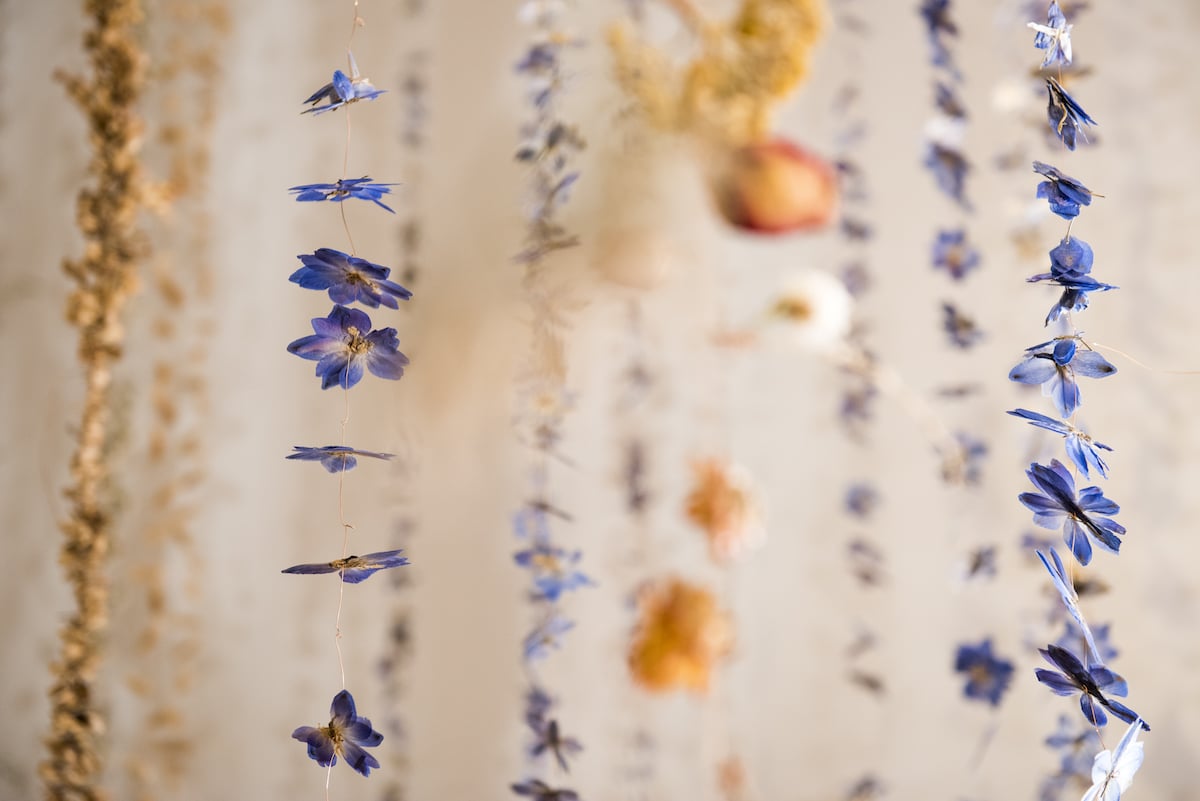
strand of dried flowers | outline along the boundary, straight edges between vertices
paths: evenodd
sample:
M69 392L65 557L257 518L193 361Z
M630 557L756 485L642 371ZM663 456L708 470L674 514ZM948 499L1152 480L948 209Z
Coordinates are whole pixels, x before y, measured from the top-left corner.
M138 157L142 125L134 110L143 89L143 56L135 33L142 16L138 0L88 0L83 5L92 26L83 37L92 75L55 75L87 118L93 154L87 169L92 183L79 191L76 221L85 241L83 257L64 260L64 270L76 286L67 303L67 319L80 330L78 355L83 366L84 397L66 496L71 508L61 526L64 536L60 560L73 593L74 609L60 633L60 654L52 664L51 715L47 759L39 766L48 799L91 801L105 797L98 784L102 767L99 744L105 724L95 698L95 683L101 660L101 640L108 623L109 589L105 573L111 540L110 474L108 465L113 368L122 355L124 342L123 311L134 286L144 243L135 225L142 201L141 172Z

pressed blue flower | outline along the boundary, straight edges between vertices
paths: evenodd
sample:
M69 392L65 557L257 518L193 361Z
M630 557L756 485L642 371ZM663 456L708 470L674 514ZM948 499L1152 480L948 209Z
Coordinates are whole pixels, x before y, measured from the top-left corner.
M1051 272L1036 275L1027 279L1028 283L1047 282L1063 287L1063 293L1047 315L1045 324L1055 321L1064 313L1082 311L1089 306L1088 292L1115 290L1116 286L1100 282L1090 276L1095 254L1089 244L1081 239L1067 237L1049 252L1051 262Z
M964 690L964 696L969 699L986 701L996 707L1010 684L1014 669L1013 663L993 655L991 640L987 638L977 645L960 645L957 651L954 668L956 672L966 674L967 680Z
M290 460L319 461L331 473L339 473L353 469L357 464L357 460L359 456L385 460L394 458L393 454L361 450L344 446L333 445L317 447L301 446L292 446L295 452L285 457Z
M850 514L863 519L867 519L880 503L879 493L872 484L865 482L853 483L847 490L844 501L845 507Z
M292 187L287 191L296 193L296 201L322 201L341 202L349 198L353 198L370 201L391 213L395 213L393 209L382 202L381 198L392 191L390 187L398 184L372 182L368 176L356 179L339 179L333 183L316 183Z
M958 481L970 485L977 485L981 480L983 467L988 451L987 444L982 440L966 432L960 431L955 433L955 438L959 446L958 452L952 455L943 466L944 478L949 481Z
M952 198L968 210L971 206L965 195L966 176L970 169L970 165L960 151L937 142L929 142L924 164L934 175L938 187L943 193Z
M561 637L567 632L573 628L575 624L561 615L554 614L541 621L525 638L523 643L524 657L526 661L532 661L545 657L553 650L561 647Z
M926 25L928 40L932 51L931 58L933 65L953 69L951 56L943 37L956 37L958 33L957 25L950 16L950 0L924 0L917 10Z
M1081 404L1076 377L1103 378L1113 374L1118 370L1096 351L1078 348L1076 337L1065 337L1036 345L1026 351L1025 359L1010 371L1009 379L1015 382L1031 385L1041 385L1043 394L1052 399L1060 416L1065 419L1070 417Z
M1083 135L1085 142L1087 138L1079 126L1097 124L1054 78L1047 78L1048 102L1047 114L1051 128L1069 150L1075 150L1077 135Z
M935 86L935 105L945 115L953 119L964 119L968 116L966 108L959 98L953 86L939 81Z
M942 305L943 315L943 329L951 345L964 349L972 347L986 337L983 331L979 328L974 319L965 314L952 303L943 301Z
M1063 219L1071 220L1078 216L1082 206L1090 205L1094 195L1089 189L1075 179L1060 172L1057 168L1039 161L1033 161L1033 170L1048 178L1037 185L1037 197L1047 199L1052 212Z
M1036 31L1034 46L1047 51L1042 64L1043 68L1055 65L1070 65L1072 58L1070 32L1073 26L1068 24L1056 0L1052 0L1048 10L1046 25L1033 22L1027 23L1028 27Z
M579 550L571 552L541 540L530 547L514 554L514 560L519 566L530 568L534 574L534 585L539 599L555 602L564 593L592 583L587 576L572 567L582 558Z
M996 559L997 555L997 548L991 544L974 549L968 553L965 568L965 578L969 580L979 578L990 578L995 576L997 571Z
M280 571L289 574L299 574L310 575L340 572L342 582L354 584L361 583L378 571L403 566L410 564L409 560L401 555L403 550L397 549L358 556L355 555L325 563L312 563L296 565Z
M583 746L575 738L565 737L561 735L557 720L550 720L533 727L536 740L530 750L530 756L536 758L547 752L552 753L562 770L569 772L567 757L583 750Z
M384 90L378 90L365 78L358 76L356 69L354 77L349 76L337 69L333 74L332 81L323 86L305 100L304 104L314 106L301 113L311 113L315 115L334 110L361 100L372 100L384 93Z
M1107 722L1106 711L1126 723L1132 723L1140 717L1135 712L1109 696L1126 697L1128 690L1127 683L1115 673L1102 666L1085 667L1073 653L1056 645L1049 645L1044 649L1038 649L1042 656L1057 670L1035 669L1036 678L1058 696L1068 696L1079 693L1081 709L1085 718L1094 726L1103 727ZM1147 732L1151 729L1143 720L1141 725Z
M1106 664L1119 655L1119 650L1112 645L1110 636L1111 624L1098 625L1093 629L1083 629L1074 618L1066 618L1064 622L1064 629L1055 644L1072 651L1087 650L1090 655L1089 664Z
M380 745L384 736L373 729L370 720L357 714L353 698L347 690L343 690L334 697L331 707L331 719L328 725L320 727L303 726L294 730L291 737L308 744L308 755L324 768L335 765L339 756L353 769L365 776L369 776L371 769L380 767L380 763L364 749Z
M1079 598L1072 581L1055 549L1050 547L1046 549L1050 555L1049 560L1043 551L1039 550L1037 556L1049 573L1055 588L1058 592L1070 616L1076 624L1086 647L1086 653L1090 656L1089 661L1095 664L1103 664L1105 660L1101 653L1092 631L1086 622L1078 605Z
M331 248L320 248L313 253L296 256L304 264L290 276L289 280L306 289L327 290L330 300L342 306L358 302L373 309L382 305L398 310L400 300L408 300L413 296L409 290L387 279L391 272L388 268Z
M1076 496L1074 480L1063 464L1056 459L1048 466L1035 463L1025 472L1039 492L1025 492L1018 495L1020 502L1033 512L1034 523L1048 529L1062 528L1064 541L1080 564L1086 566L1090 562L1092 554L1091 539L1102 549L1117 554L1122 543L1118 537L1126 533L1126 529L1109 517L1119 512L1119 505L1104 497L1102 489L1095 486L1085 488Z
M980 263L980 254L967 240L967 233L964 228L938 231L932 250L932 261L935 268L944 269L954 280L961 280Z
M537 729L544 725L548 714L555 702L544 689L536 685L532 685L525 695L525 720L531 728Z
M322 390L338 385L347 390L356 385L364 376L364 368L382 379L399 380L409 362L408 358L398 350L399 342L396 330L392 327L372 331L370 318L362 311L336 305L326 318L315 318L311 321L315 334L292 341L287 347L288 351L305 359L317 361L316 375L322 379Z
M545 540L549 537L550 531L546 509L535 504L525 504L512 515L512 525L515 536L522 539L527 538L540 542Z
M509 788L517 795L530 797L536 801L578 801L579 797L575 791L567 789L558 789L552 788L540 780L531 779L520 783L512 784Z
M1085 478L1090 478L1090 470L1094 469L1103 477L1107 478L1107 465L1098 452L1099 450L1112 451L1110 446L1095 441L1087 434L1064 420L1058 420L1039 413L1024 409L1015 409L1006 413L1026 420L1032 425L1064 436L1064 448L1068 457Z

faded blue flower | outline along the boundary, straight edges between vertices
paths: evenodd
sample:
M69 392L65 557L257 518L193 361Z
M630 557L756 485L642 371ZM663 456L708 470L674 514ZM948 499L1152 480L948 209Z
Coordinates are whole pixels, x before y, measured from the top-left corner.
M290 276L289 280L306 289L327 290L330 300L337 304L348 305L358 302L373 309L382 305L398 310L400 300L408 300L413 296L409 290L387 279L391 272L388 268L331 248L319 248L311 255L307 254L296 256L304 264Z
M931 49L932 65L954 70L950 53L947 47L944 37L957 37L958 29L950 14L950 0L923 0L917 11L926 25L927 36Z
M558 614L553 614L542 621L525 637L523 647L525 661L532 661L545 657L553 650L561 647L561 637L575 626L573 622Z
M942 305L943 315L943 330L946 334L950 344L959 348L967 349L977 344L985 338L984 333L978 326L973 318L965 314L952 303L943 301Z
M323 86L306 99L303 104L314 106L301 113L319 114L339 108L361 100L372 100L384 93L384 90L378 90L365 78L358 76L357 69L353 69L354 77L349 76L337 69L333 74L332 81Z
M1048 546L1049 560L1043 551L1039 550L1037 556L1051 576L1052 582L1070 616L1069 620L1073 620L1086 648L1086 652L1089 656L1089 662L1101 665L1105 661L1091 630L1083 616L1078 604L1079 598L1071 579L1055 549ZM1060 640L1059 645L1064 645Z
M961 280L980 263L980 254L967 240L967 233L964 228L938 231L932 250L932 260L935 268L944 269L954 280Z
M1068 24L1056 0L1052 0L1048 10L1046 25L1033 22L1027 23L1028 27L1036 31L1034 46L1047 51L1042 64L1043 68L1055 65L1070 65L1072 58L1070 32L1073 26Z
M929 142L924 164L934 175L938 187L943 193L952 198L966 209L970 210L970 204L965 195L966 176L971 168L963 154L958 150L936 142Z
M846 492L844 502L846 511L852 515L864 519L868 518L877 507L880 501L879 493L872 484L865 482L858 482L850 486Z
M1090 470L1094 469L1103 477L1107 478L1107 464L1099 454L1098 450L1113 451L1110 446L1095 441L1087 434L1066 421L1054 419L1042 414L1024 409L1009 410L1008 414L1024 419L1035 426L1063 436L1065 450L1068 457L1085 478L1090 478Z
M935 104L942 113L953 119L965 119L967 115L966 107L959 98L953 86L939 81L935 86Z
M381 198L392 191L390 187L398 184L392 183L374 183L368 176L356 179L339 179L333 183L316 183L291 187L288 191L296 194L296 201L322 201L341 202L349 198L353 198L370 201L391 213L395 213L393 209L382 202Z
M308 755L324 768L335 765L340 755L352 769L368 777L372 768L380 768L380 763L364 749L380 745L384 738L382 734L374 730L369 719L357 715L354 701L349 691L343 690L334 697L331 707L331 719L328 725L320 727L303 726L294 730L291 737L308 744Z
M312 575L340 572L343 583L357 584L364 581L377 571L404 566L410 564L409 560L402 556L402 549L398 549L357 556L355 555L325 563L312 563L296 565L281 571L282 573Z
M290 460L319 461L331 473L339 473L353 469L357 464L357 460L359 456L385 460L394 458L393 454L361 450L344 446L333 445L317 447L301 446L292 446L295 452L285 457Z
M1081 131L1080 126L1097 124L1054 78L1047 78L1048 103L1047 114L1051 128L1069 150L1075 150L1077 135L1083 135L1086 142L1086 135Z
M535 801L578 801L579 797L575 791L567 789L558 789L552 788L540 780L531 779L523 782L511 785L510 789L517 795L530 797Z
M560 732L557 720L550 720L532 726L536 739L530 750L530 756L536 758L547 752L552 753L563 771L569 772L567 757L584 749L577 739L563 736Z
M544 725L548 715L554 704L553 698L542 688L534 683L526 693L525 698L526 707L525 712L525 720L531 728L537 729Z
M1081 404L1076 377L1103 378L1113 374L1118 370L1096 351L1078 348L1076 337L1065 337L1036 345L1026 350L1026 358L1009 372L1009 379L1015 382L1031 385L1041 385L1043 394L1052 399L1060 416L1065 419L1070 417Z
M581 552L577 550L572 552L552 545L548 542L540 541L529 547L514 554L514 560L519 566L530 568L534 575L533 581L537 598L555 602L562 594L590 584L589 578L573 567L581 559Z
M392 327L372 331L370 318L363 311L336 305L326 318L315 318L311 321L315 334L295 340L287 346L288 351L305 359L317 361L316 375L322 379L322 390L338 385L347 390L356 385L364 376L364 368L380 378L395 380L400 379L409 360L398 350L399 342L396 330Z
M986 639L977 645L960 645L957 651L954 668L956 672L966 674L967 681L964 690L964 695L969 699L986 701L992 705L997 706L1009 685L1014 671L1013 663L993 655L991 640Z
M1127 684L1121 677L1102 666L1085 667L1073 653L1056 645L1049 645L1044 649L1038 649L1042 656L1057 670L1035 669L1036 678L1058 696L1068 696L1079 693L1081 709L1085 718L1094 726L1103 727L1108 722L1105 710L1126 723L1132 723L1139 717L1135 712L1108 696L1126 697L1128 690ZM1143 721L1141 726L1148 732L1150 727Z
M1082 311L1089 306L1088 292L1115 290L1116 286L1100 282L1090 276L1095 254L1089 244L1081 239L1068 237L1064 239L1050 251L1051 269L1049 273L1038 274L1027 279L1028 283L1047 282L1063 287L1063 293L1047 315L1045 324L1055 321L1064 313Z
M1052 212L1063 219L1071 220L1078 216L1082 206L1090 205L1094 195L1089 189L1075 179L1060 172L1057 168L1039 161L1033 161L1033 170L1048 178L1037 185L1037 197L1047 199Z
M1025 472L1039 492L1022 492L1018 497L1022 504L1032 511L1034 523L1048 530L1062 528L1064 541L1082 566L1089 564L1092 554L1091 539L1102 549L1117 554L1122 543L1118 537L1126 533L1126 529L1109 517L1119 512L1119 505L1104 497L1102 489L1095 486L1085 488L1076 496L1074 480L1063 464L1056 459L1048 466L1035 463Z

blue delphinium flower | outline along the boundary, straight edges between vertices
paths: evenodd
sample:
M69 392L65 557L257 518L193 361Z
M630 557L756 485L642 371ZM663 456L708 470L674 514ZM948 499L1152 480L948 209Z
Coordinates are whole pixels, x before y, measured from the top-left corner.
M559 766L565 771L569 771L567 756L583 751L583 747L576 738L561 736L557 719L548 721L540 721L538 725L532 726L536 739L535 743L530 747L530 756L536 758L548 751L553 754Z
M1035 463L1025 472L1039 492L1025 492L1018 495L1020 502L1033 512L1034 523L1048 529L1062 528L1064 541L1080 564L1086 566L1091 560L1093 539L1101 549L1117 554L1122 541L1117 537L1126 533L1126 529L1109 517L1118 513L1120 506L1105 497L1100 487L1092 486L1081 490L1077 498L1073 478L1063 464L1056 459L1048 466Z
M292 446L295 452L285 457L290 460L318 461L331 473L339 473L353 469L357 464L357 460L359 456L385 460L394 459L394 454L368 451L342 446L333 445L317 447L301 446Z
M1105 660L1101 653L1092 631L1083 616L1078 604L1079 598L1072 581L1055 549L1048 546L1049 560L1042 550L1037 551L1037 556L1049 573L1053 584L1058 592L1071 619L1077 624L1077 628L1086 646L1086 651L1093 663L1102 665Z
M1056 0L1052 0L1048 10L1046 25L1033 22L1027 23L1028 27L1036 31L1034 43L1035 47L1047 51L1042 64L1043 68L1055 65L1070 65L1072 58L1070 32L1073 26L1068 24Z
M1073 653L1056 645L1049 645L1044 649L1038 649L1042 655L1056 670L1037 668L1035 672L1037 679L1057 695L1068 696L1079 693L1081 709L1085 718L1094 726L1103 727L1108 722L1105 710L1126 723L1132 723L1139 717L1135 712L1109 696L1125 697L1128 691L1127 682L1103 666L1085 667ZM1142 726L1147 732L1151 728L1142 720Z
M541 687L535 684L525 693L526 708L525 713L525 721L531 728L538 729L545 723L547 716L554 704L553 698Z
M354 701L348 690L343 690L334 697L331 707L331 719L328 725L320 727L303 726L294 730L291 737L308 744L308 755L324 768L335 765L340 755L350 767L364 776L369 776L371 769L380 767L380 763L364 749L380 745L384 738L382 734L374 730L369 719L357 715Z
M950 16L950 0L924 0L919 7L918 12L926 25L928 40L930 44L932 53L931 58L933 65L953 69L950 54L943 37L956 37L958 33L957 25Z
M513 557L518 566L530 568L534 574L533 582L537 592L536 598L555 602L562 594L590 584L590 580L585 574L572 568L581 558L581 551L569 552L562 548L554 546L547 542L538 542L529 548L517 552Z
M942 113L953 119L964 119L968 116L966 108L959 98L954 88L950 85L939 81L935 86L935 104Z
M943 315L943 330L946 334L951 345L964 349L972 347L986 337L972 317L965 314L952 303L943 301L942 305Z
M537 801L578 801L579 797L575 791L567 789L558 789L552 788L540 780L532 779L523 782L510 785L512 792L521 796L528 796Z
M924 164L934 175L939 189L966 209L970 209L970 204L965 195L966 176L971 166L960 151L936 142L929 142Z
M1065 419L1071 416L1081 403L1076 377L1103 378L1116 373L1116 368L1095 351L1078 348L1076 337L1065 337L1036 345L1026 350L1026 357L1009 372L1009 379L1015 382L1031 385L1041 385L1043 395L1051 397L1060 416Z
M528 662L547 656L552 649L561 648L561 636L573 628L575 624L561 615L553 614L541 622L525 637L523 645L524 657Z
M333 183L316 183L292 187L287 191L296 193L296 201L322 201L341 202L349 198L353 198L370 201L391 213L395 213L393 209L382 202L381 198L392 191L390 187L398 184L372 182L369 176L355 179L339 179Z
M1063 313L1082 311L1089 305L1088 292L1115 290L1116 286L1100 282L1090 276L1095 254L1089 244L1081 239L1068 237L1064 239L1050 251L1051 269L1049 273L1038 274L1027 279L1028 283L1047 282L1063 287L1063 293L1047 315L1045 325L1058 319Z
M356 584L364 581L376 572L410 564L409 560L402 556L402 548L359 556L355 555L325 563L310 563L293 566L281 571L281 573L311 575L340 572L342 581L346 583Z
M387 279L391 272L388 268L331 248L319 248L312 255L304 254L296 257L304 264L290 276L289 280L306 289L327 290L330 300L337 304L348 305L358 302L373 309L382 305L398 310L400 300L408 300L413 296L409 290Z
M1048 178L1037 185L1037 197L1047 199L1052 212L1063 219L1071 220L1078 216L1082 206L1090 205L1094 195L1089 189L1075 179L1060 172L1057 168L1039 161L1033 161L1033 170Z
M1049 122L1055 133L1069 150L1075 150L1077 135L1083 135L1085 142L1087 138L1079 126L1097 124L1054 78L1047 78L1048 102L1047 113Z
M847 490L844 501L846 511L852 515L864 519L868 518L880 502L879 494L873 485L865 482L859 482L851 485Z
M339 108L361 100L372 100L385 92L375 88L367 79L357 76L353 78L338 70L333 73L332 80L303 101L304 104L314 106L301 113L319 114ZM325 105L317 105L324 101Z
M396 330L392 327L372 331L370 318L362 311L336 305L326 318L315 318L311 321L315 334L295 340L287 346L288 351L305 359L317 361L316 375L322 379L322 390L338 385L347 390L356 385L363 377L365 368L378 377L393 380L400 379L409 360L398 350L399 342Z
M1094 468L1101 476L1107 478L1107 465L1097 450L1113 451L1111 447L1092 439L1089 435L1065 421L1055 419L1039 413L1024 409L1008 410L1008 414L1025 419L1034 426L1062 435L1065 441L1064 447L1068 457L1085 478L1090 478L1090 470Z
M967 233L965 229L939 230L933 246L932 259L935 268L944 269L954 280L961 280L980 263L980 254L967 240Z
M967 680L964 690L965 697L988 702L996 707L1010 684L1014 669L1013 663L993 655L991 639L986 639L977 645L960 645L957 651L954 668L956 672L966 674Z

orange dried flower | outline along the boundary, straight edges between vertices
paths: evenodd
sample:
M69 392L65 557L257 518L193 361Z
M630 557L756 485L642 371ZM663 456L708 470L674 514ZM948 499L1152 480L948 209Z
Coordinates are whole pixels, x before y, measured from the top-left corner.
M645 689L657 692L685 688L703 692L708 688L710 674L716 661L730 652L733 641L732 623L727 614L718 609L716 597L707 590L678 579L670 579L644 587L638 598L639 621L631 642L628 660L633 679Z
M731 560L746 550L761 543L765 536L758 507L749 476L742 467L713 458L693 461L694 483L686 501L685 512L688 519L706 534L713 559L722 562Z

